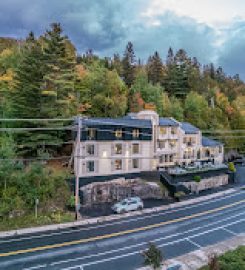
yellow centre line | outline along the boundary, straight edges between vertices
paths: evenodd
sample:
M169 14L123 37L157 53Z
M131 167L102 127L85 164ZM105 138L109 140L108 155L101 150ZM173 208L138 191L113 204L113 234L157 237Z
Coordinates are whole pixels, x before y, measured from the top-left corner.
M74 240L74 241L60 243L49 245L26 249L8 252L6 253L0 253L0 257L5 257L13 255L22 254L51 249L70 246L79 244L84 243L95 242L93 241L107 239L114 237L121 236L133 233L144 231L151 229L160 227L161 226L179 222L191 219L205 215L217 212L241 204L245 202L245 200L240 200L240 201L220 207L198 213L191 215L179 218L172 220L166 221L159 223L150 225L143 227L118 232L89 238L85 239Z

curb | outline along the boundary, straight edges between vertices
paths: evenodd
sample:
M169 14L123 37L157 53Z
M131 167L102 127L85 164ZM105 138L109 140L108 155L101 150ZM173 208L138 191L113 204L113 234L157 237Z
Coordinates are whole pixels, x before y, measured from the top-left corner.
M210 245L183 255L170 259L166 260L163 266L158 270L166 270L170 269L175 265L181 266L180 270L196 270L208 264L209 258L210 255L215 254L219 256L227 252L227 251L231 251L234 250L240 246L244 245L245 241L245 234L241 234L239 235L231 238L217 243L213 245ZM138 270L152 270L152 268L148 267L140 267L142 268L138 268Z
M70 228L78 226L87 225L97 224L102 222L118 220L125 217L138 216L138 215L154 213L164 210L167 210L199 202L205 201L205 200L223 196L232 193L237 190L235 188L231 188L227 190L215 193L209 195L187 200L186 201L178 202L163 206L145 209L138 211L117 215L109 216L105 216L94 218L90 218L79 221L57 224L41 226L42 227L36 227L20 229L0 232L0 238L28 234L49 231Z

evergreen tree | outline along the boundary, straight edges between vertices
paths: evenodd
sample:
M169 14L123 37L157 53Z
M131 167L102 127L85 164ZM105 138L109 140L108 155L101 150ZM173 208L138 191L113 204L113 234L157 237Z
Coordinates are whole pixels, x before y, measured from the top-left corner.
M130 87L133 83L135 79L135 56L133 46L134 45L130 42L128 42L128 43L125 50L124 55L122 62L123 68L123 78L127 86Z
M210 65L210 77L213 79L215 79L215 70L214 65L212 62Z
M161 83L163 82L164 68L163 64L158 52L156 51L152 57L149 57L147 66L148 80L150 82L154 85L158 83L162 84Z
M42 112L43 101L42 89L43 85L43 78L46 72L46 66L44 60L44 56L40 44L34 37L33 33L30 33L26 40L26 45L23 54L23 59L20 63L16 71L15 82L15 87L11 97L11 101L13 109L13 117L20 118L43 118L47 116ZM17 144L22 147L17 149L19 154L30 154L36 156L38 153L40 145L44 142L56 141L56 134L54 139L51 135L44 132L24 132L15 135ZM37 127L41 127L39 123L21 122L18 123L18 127L29 127L33 128Z
M36 40L31 32L26 40L26 44L25 49L23 52L23 59L20 63L16 71L15 81L16 81L15 89L12 98L13 105L14 111L15 116L19 118L37 118L41 117L41 104L43 77L45 73L46 67L43 60L44 60L43 55L40 44Z
M120 56L117 52L115 55L114 53L112 64L113 67L117 72L119 76L122 76L122 62L120 58Z
M168 51L166 62L167 66L170 66L174 64L174 54L172 48L170 47Z
M44 77L44 88L43 95L46 96L46 100L42 109L49 117L66 117L72 115L75 111L74 101L75 99L74 87L75 79L75 57L73 53L69 53L67 49L67 44L69 41L67 37L62 35L62 29L59 23L53 23L51 26L51 30L46 31L44 38L45 47L44 48L44 56L47 68L46 73Z
M190 72L191 62L186 53L183 49L180 49L176 54L173 59L172 53L172 49L170 49L168 53L167 62L167 68L168 66L167 72L167 76L164 84L166 89L170 94L178 97L183 98L186 96L190 89L188 81L188 76Z

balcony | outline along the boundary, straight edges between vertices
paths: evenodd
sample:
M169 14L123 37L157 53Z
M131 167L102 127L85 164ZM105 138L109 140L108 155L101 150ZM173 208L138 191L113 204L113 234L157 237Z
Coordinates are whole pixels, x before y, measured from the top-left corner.
M159 148L159 146L156 150L156 153L166 154L165 153L167 154L170 153L177 153L178 152L178 148L176 147L171 147Z

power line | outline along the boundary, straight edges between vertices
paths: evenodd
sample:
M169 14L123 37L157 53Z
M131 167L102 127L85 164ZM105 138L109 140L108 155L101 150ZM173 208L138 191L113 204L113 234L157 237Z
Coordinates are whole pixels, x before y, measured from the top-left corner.
M22 119L18 118L3 118L5 119L0 118L0 122L44 122L42 121L47 122L48 121L53 122L72 121L75 119L73 118L63 118L65 119L58 118L46 119L42 118L34 119L36 118L31 119L31 118L26 119L20 118Z
M43 127L29 128L0 128L0 131L3 132L16 132L33 131L51 131L68 130L75 130L75 128L71 126L67 126L65 127L47 127L41 128Z
M26 158L5 158L7 159L2 158L1 157L0 162L3 161L42 161L55 160L59 160L68 159L71 157L69 156L61 156L59 157L50 157L44 158L46 157Z
M245 131L245 129L241 130L211 130L209 131L205 130L207 131L203 131L201 132L206 134L207 133L212 133L210 134L215 133L244 133Z
M163 154L158 156L152 157L133 156L127 157L119 155L119 156L102 157L90 156L76 156L74 157L83 160L88 161L91 159L96 160L96 158L100 160L115 160L120 159L125 160L138 159L153 160L157 159L161 156L166 155L172 155L168 153L169 154ZM71 157L69 156L63 156L59 157L51 157L47 158L43 157L37 158L9 158L5 159L1 158L0 161L40 161L57 160L68 159ZM196 159L195 157L185 158L174 157L174 160L185 160ZM209 158L211 159L215 157L202 157L205 158ZM173 163L171 162L169 161L169 163Z

